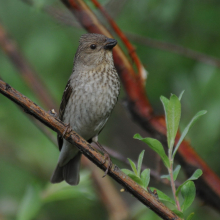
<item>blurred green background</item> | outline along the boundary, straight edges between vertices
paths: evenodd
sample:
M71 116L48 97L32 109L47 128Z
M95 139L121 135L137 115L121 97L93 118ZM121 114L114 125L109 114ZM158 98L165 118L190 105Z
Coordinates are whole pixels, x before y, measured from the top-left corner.
M81 181L78 187L70 187L65 184L51 185L49 180L58 158L58 150L32 123L28 117L11 101L0 95L0 219L17 219L21 220L32 219L57 219L109 219L108 214L94 187L88 170L82 170ZM161 94L167 97L172 93L179 95L181 91L185 90L182 102L182 116L180 129L184 127L198 110L206 109L208 113L197 122L187 137L196 151L219 176L220 172L219 159L220 150L219 146L220 110L220 71L217 67L199 62L189 58L166 51L145 46L136 40L132 42L136 49L138 55L149 73L146 85L146 91L156 114L163 114L163 109L159 98ZM74 18L61 2L53 0L35 0L33 7L21 1L0 0L0 21L10 35L17 43L21 51L44 82L56 101L58 107L67 81L72 69L74 55L78 45L79 38L85 31L78 27L66 25L69 20ZM169 0L165 1L153 0L142 0L138 1L124 0L120 2L116 0L100 1L112 16L123 31L147 37L180 45L218 58L220 54L220 0L206 0ZM147 134L132 122L129 115L123 105L125 95L122 88L121 96L113 114L100 136L100 142L116 150L125 156L136 160L140 152L145 146L132 138L135 133ZM24 82L6 55L0 49L0 77L16 89L39 105L44 107ZM143 206L130 195L123 193L122 195L130 211L131 219L160 219L153 212ZM188 212L195 211L194 219L220 219L219 214L211 208L205 205L198 198ZM156 165L155 154L148 149L145 153L144 163L154 169ZM59 21L42 10L47 6L54 6L64 17L59 17ZM152 180L150 186L162 189L170 195L170 188ZM100 18L101 16L90 1L86 1L91 6ZM121 168L126 166L119 161L113 160ZM114 183L119 191L120 186Z

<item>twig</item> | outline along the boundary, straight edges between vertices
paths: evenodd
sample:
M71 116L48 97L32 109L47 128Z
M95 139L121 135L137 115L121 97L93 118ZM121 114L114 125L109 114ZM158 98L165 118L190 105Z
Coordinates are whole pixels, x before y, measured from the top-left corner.
M172 159L173 145L172 147L168 149L168 155L170 163L170 167L168 168L170 179L171 187L174 199L175 199L176 206L179 211L181 211L181 209L178 197L176 195L176 188L173 175L173 157Z
M132 41L148 46L162 50L168 51L174 53L196 60L200 62L203 62L207 64L215 66L219 68L220 68L220 59L208 55L182 46L177 44L174 44L167 42L156 40L148 37L144 37L133 33L127 32L124 34ZM43 7L42 9L53 17L59 22L65 25L72 26L76 28L82 28L79 23L71 18L70 15L67 15L66 12L51 6L46 6L48 7ZM20 0L32 6L33 4L33 0ZM116 6L114 1L113 5L114 9L110 9L111 13L109 14L115 13ZM104 7L106 9L104 10L109 9L109 1ZM124 4L125 3L120 0L120 4ZM118 5L118 0L115 0ZM116 16L114 14L113 18Z
M140 36L136 34L132 33L126 33L126 36L131 40L137 43L138 43L155 48L162 50L164 50L178 54L207 64L215 66L219 68L220 68L220 59L213 57L208 55L179 45L161 41L157 40L147 37Z
M150 136L159 139L166 147L166 129L164 116L159 117L153 114L153 110L145 93L143 86L138 82L134 76L134 70L121 49L117 46L113 51L115 64L116 67L121 79L128 98L127 107L130 112L132 117L143 129L147 131ZM189 177L198 168L203 169L203 174L201 178L195 182L198 193L201 198L209 204L216 208L216 210L220 211L220 179L199 156L187 141L183 141L178 151L176 158L182 166ZM61 0L73 13L81 24L88 32L103 34L111 38L111 35L99 21L94 14L82 0ZM176 141L177 142L180 136L178 133Z
M135 51L135 49L129 41L124 33L123 33L115 22L107 12L97 0L91 0L96 7L98 8L105 18L106 18L113 29L117 34L125 45L128 50L129 54L136 65L137 69L138 69L138 73L139 79L140 80L142 85L144 86L145 84L146 77L146 73L144 70L144 68L140 60Z
M129 192L141 202L146 206L150 208L159 216L164 219L175 220L181 220L178 216L170 210L155 197L151 194L145 190L136 183L122 172L116 165L113 165L111 170L107 173L120 184ZM20 106L29 114L33 116L47 126L58 133L63 134L66 128L65 124L56 118L53 117L30 100L26 97L17 91L9 85L1 80L0 81L0 92L5 96ZM76 133L73 131L64 134L64 138L69 142L75 146L78 147L81 152L90 160L103 170L107 170L107 164L102 162L106 161L105 160L104 156L97 151L87 142Z

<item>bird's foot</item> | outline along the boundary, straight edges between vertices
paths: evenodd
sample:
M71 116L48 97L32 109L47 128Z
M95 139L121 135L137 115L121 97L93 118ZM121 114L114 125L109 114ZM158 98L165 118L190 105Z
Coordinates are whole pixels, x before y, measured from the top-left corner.
M67 124L65 129L62 135L62 138L65 138L63 137L67 134L65 133L70 133L72 130L70 126L70 122L69 124Z
M103 154L104 152L104 160L103 165L107 160L108 163L107 168L104 174L103 178L107 175L112 166L113 163L112 162L110 157L108 153L104 148L99 142L93 142L99 147L102 152Z
M105 164L106 160L108 162L106 171L105 172L102 178L104 178L108 173L111 168L113 163L112 162L110 157L108 153L104 153L104 159L105 157L104 162Z

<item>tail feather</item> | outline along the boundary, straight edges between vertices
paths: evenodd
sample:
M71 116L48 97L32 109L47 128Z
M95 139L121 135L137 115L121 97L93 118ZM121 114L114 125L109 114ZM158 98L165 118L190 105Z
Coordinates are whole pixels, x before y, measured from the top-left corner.
M68 163L63 166L59 166L59 163L57 166L51 178L51 183L58 183L63 181L64 179L68 184L73 185L78 185L80 178L79 172L80 168L80 164L81 154L82 156L81 152L78 152L75 157L71 159Z

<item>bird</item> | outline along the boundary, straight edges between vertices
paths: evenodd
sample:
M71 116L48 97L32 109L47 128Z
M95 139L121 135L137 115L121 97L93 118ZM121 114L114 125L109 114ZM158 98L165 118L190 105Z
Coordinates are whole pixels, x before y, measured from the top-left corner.
M101 146L98 142L98 136L104 127L110 116L117 102L120 91L120 83L119 76L114 65L112 50L118 42L115 39L109 38L101 34L88 33L82 35L79 41L79 45L74 58L73 69L63 94L59 112L59 119L69 126L73 130L90 143L95 142L101 149L104 154L105 158L110 159L108 153ZM65 181L70 185L78 185L80 180L80 160L82 154L79 149L64 139L62 135L58 134L57 138L60 152L57 165L51 177L51 183L57 183ZM111 159L108 164L111 165ZM109 166L106 172L108 172Z

